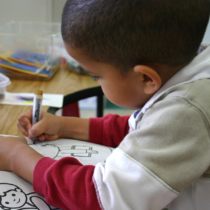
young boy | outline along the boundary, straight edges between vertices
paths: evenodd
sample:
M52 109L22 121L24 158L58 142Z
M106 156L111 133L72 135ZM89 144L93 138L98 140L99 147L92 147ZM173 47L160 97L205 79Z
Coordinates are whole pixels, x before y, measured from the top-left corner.
M79 161L70 157L63 158L57 161L40 155L28 146L23 138L0 138L0 170L11 171L33 183L35 191L44 196L49 204L63 209L145 210L160 210L166 207L172 210L190 210L194 209L205 210L209 209L210 203L210 98L210 45L200 46L209 19L210 9L210 0L71 0L67 0L63 11L62 24L62 34L66 50L74 58L93 76L97 78L107 98L114 103L125 108L136 110L130 118L111 115L96 119L65 118L43 113L41 121L32 127L31 122L31 110L20 116L18 126L22 133L30 138L38 135L40 140L51 140L63 137L79 139L109 146L116 148L104 163L98 163L95 167L90 165L83 166Z

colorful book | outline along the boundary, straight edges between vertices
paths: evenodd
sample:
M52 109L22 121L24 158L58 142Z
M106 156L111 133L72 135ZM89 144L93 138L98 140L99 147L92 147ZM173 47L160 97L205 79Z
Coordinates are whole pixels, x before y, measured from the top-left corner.
M17 51L12 53L13 52L8 52L1 54L0 55L0 72L4 73L4 74L13 78L38 79L50 79L55 73L59 69L59 65L61 61L61 57L50 57L50 55L41 54L28 51L20 50Z
M34 75L36 75L44 77L49 77L51 72L46 70L46 68L44 69L39 73L38 74L36 73L39 68L40 67L31 66L23 64L17 63L10 63L2 59L0 62L0 66L3 67L14 70L15 71L16 71L29 74Z

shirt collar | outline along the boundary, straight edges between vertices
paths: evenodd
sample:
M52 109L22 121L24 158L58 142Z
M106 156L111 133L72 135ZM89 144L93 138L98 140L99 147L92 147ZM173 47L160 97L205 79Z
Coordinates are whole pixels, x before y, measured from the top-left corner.
M146 110L150 107L166 92L172 88L179 85L192 82L193 81L205 78L210 78L210 43L206 43L202 45L202 46L206 49L201 51L201 53L196 56L191 62L179 71L162 86L152 97L143 107L139 112L135 112L134 118L135 118L142 114L146 112Z

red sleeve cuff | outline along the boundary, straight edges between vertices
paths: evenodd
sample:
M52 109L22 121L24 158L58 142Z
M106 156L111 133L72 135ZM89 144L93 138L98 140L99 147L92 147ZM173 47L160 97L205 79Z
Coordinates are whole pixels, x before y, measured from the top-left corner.
M48 168L51 165L55 162L57 161L55 160L47 157L43 157L45 158L40 159L36 165L34 170L33 179L33 185L35 192L36 192L41 195L44 195L46 185L45 176L46 171L44 169Z
M95 143L100 144L111 147L117 147L127 134L129 129L128 120L130 116L122 116L109 114L101 118L90 118L89 137L89 141Z
M37 163L34 170L34 174L33 185L35 192L44 196L48 204L57 207L61 209L69 209L80 210L86 207L85 209L90 209L99 210L100 208L97 197L93 180L93 174L95 167L91 165L83 165L76 159L72 157L65 157L58 160L54 160L48 157L44 157Z
M103 125L104 119L105 118L90 118L90 124L89 135L90 133L89 138L89 142L95 143L98 144L104 144L101 142L104 128L104 123Z

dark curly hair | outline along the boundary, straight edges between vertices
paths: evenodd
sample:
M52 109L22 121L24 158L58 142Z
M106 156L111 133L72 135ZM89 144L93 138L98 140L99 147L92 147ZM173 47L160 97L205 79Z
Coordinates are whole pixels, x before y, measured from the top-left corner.
M198 49L203 37L208 23L210 11L210 0L67 0L63 10L61 31L64 42L71 47L79 49L90 59L97 61L111 64L125 72L132 68L138 64L162 64L171 67L177 67L189 63L196 55Z

